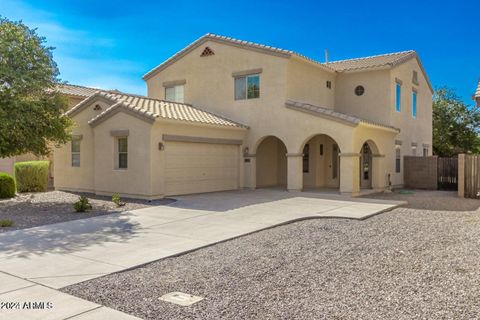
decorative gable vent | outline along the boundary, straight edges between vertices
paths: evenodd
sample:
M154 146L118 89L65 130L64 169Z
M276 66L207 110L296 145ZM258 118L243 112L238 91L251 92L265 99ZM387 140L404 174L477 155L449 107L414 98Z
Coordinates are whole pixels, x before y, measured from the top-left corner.
M98 104L97 103L93 109L95 111L101 111L102 109L102 107Z
M200 56L200 57L204 57L213 55L215 54L209 47L205 47L205 48Z

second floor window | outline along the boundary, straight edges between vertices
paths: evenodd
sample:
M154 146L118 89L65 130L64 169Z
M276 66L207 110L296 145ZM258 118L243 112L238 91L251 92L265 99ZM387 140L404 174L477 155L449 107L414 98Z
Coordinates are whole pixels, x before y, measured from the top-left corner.
M412 91L412 117L415 118L417 117L417 93L416 91Z
M260 78L258 74L251 75L238 77L234 78L235 84L235 100L239 100L259 98L260 96Z
M401 110L401 84L397 82L396 85L396 97L395 106L396 112L400 112Z
M183 103L184 101L184 85L175 85L177 86L167 87L165 89L165 100L174 102Z

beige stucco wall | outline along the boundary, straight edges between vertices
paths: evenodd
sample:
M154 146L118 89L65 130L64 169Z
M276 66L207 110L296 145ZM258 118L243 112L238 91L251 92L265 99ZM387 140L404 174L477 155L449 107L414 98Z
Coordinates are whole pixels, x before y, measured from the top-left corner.
M390 101L389 70L381 70L377 71L370 71L347 73L339 73L336 79L335 94L335 110L344 113L360 117L361 118L386 124L390 124ZM355 93L355 88L360 85L365 89L364 95L358 96Z
M335 81L335 73L331 71L327 71L311 62L307 62L293 58L289 60L287 70L287 90L286 94L288 99L300 102L310 103L311 104L333 109L335 97L334 91L336 86ZM327 88L326 82L330 80L332 85L331 89Z
M271 136L266 138L260 143L256 153L256 187L286 186L287 182L287 156L286 158L287 151L285 145L276 137Z
M432 95L427 82L416 60L412 59L391 70L390 82L391 90L390 102L391 124L401 129L401 131L395 139L401 141L402 167L401 173L394 174L394 185L403 184L403 156L412 155L412 143L417 143L417 156L422 156L423 152L423 144L429 144L429 155L432 155ZM396 79L402 80L401 103L401 112L395 112L395 89ZM414 87L417 91L417 118L412 118L412 90ZM418 74L418 86L412 82L412 75L414 69Z
M94 172L95 192L99 194L106 194L117 193L128 196L140 196L151 195L151 176L150 171L151 151L150 144L151 124L125 113L121 112L116 114L94 127ZM116 161L116 151L117 137L112 136L111 132L118 130L128 130L128 169L118 169Z
M80 167L71 167L71 144L70 142L61 147L54 150L54 186L58 189L79 191L92 192L95 190L94 183L95 170L94 163L94 149L95 145L93 129L88 125L88 121L100 113L101 111L92 110L96 104L100 104L104 110L110 105L103 101L95 101L86 106L83 110L72 117L75 123L71 134L75 136L81 135L82 137L80 144Z

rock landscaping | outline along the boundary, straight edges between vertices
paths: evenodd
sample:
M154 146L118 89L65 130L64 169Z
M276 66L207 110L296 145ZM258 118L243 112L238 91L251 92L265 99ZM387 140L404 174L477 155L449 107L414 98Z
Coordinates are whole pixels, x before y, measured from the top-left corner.
M9 220L13 222L12 226L0 227L0 232L4 232L8 231L73 220L120 212L169 203L173 200L168 199L153 201L142 200L122 199L125 205L119 206L113 202L111 197L96 196L91 194L85 194L93 208L84 212L75 212L73 204L79 200L80 194L58 191L48 191L50 192L28 193L22 193L11 199L0 200L0 220Z
M480 286L480 211L472 209L479 204L456 198L455 193L431 193L425 200L417 199L417 205L431 208L401 208L360 221L336 219L307 220L263 231L176 257L157 261L135 269L112 274L64 288L64 292L146 319L475 319L479 317L478 290ZM187 308L158 299L170 292L181 292L205 298ZM421 197L417 193L408 195L389 194L394 197ZM450 211L454 208L467 211Z

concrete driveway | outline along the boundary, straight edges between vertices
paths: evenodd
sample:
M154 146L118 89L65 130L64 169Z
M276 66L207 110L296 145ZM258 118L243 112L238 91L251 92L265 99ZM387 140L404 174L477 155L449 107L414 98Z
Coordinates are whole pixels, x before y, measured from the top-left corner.
M176 255L253 232L292 221L308 218L339 218L362 219L394 208L404 203L398 202L364 199L355 199L334 195L307 192L291 193L278 190L257 190L213 193L178 197L176 202L167 206L153 207L115 214L8 232L0 234L0 277L6 278L1 283L10 283L10 285L0 285L0 301L6 301L48 296L56 300L57 309L38 313L44 319L55 319L75 316L74 319L89 319L88 314L102 317L116 312L83 300L59 292L55 289L167 257ZM112 314L113 318L120 319L119 314ZM35 314L28 314L29 318L35 319ZM80 307L72 309L72 303Z

